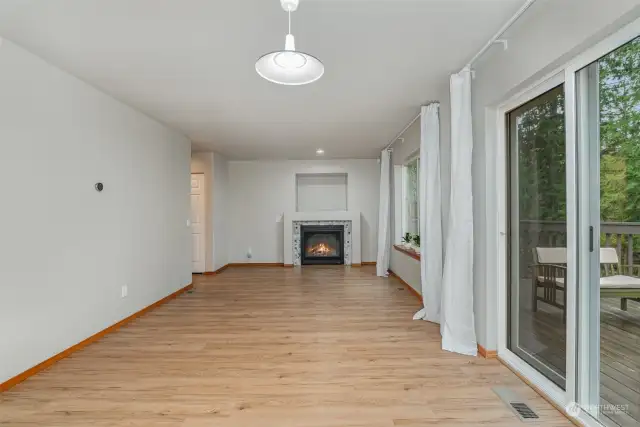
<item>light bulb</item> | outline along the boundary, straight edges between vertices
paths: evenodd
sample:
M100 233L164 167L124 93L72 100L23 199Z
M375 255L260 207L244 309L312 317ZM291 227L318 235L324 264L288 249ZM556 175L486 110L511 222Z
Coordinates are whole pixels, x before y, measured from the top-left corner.
M305 66L307 62L305 56L293 51L285 51L281 52L274 56L274 62L280 67L286 69L297 69L301 68Z

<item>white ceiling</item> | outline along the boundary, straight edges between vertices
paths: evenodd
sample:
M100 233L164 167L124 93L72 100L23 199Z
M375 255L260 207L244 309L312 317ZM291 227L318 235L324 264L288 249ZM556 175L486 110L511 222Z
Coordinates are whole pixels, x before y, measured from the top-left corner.
M218 151L234 159L279 158L301 159L315 157L315 148L324 147L327 157L374 157L416 114L421 104L446 93L449 74L460 69L520 6L525 0L301 0L300 9L293 14L293 30L298 48L322 59L327 70L321 81L302 87L279 86L261 79L254 70L254 62L261 54L283 48L288 18L277 0L0 0L0 34L67 71L123 101L185 133L194 143L194 149Z

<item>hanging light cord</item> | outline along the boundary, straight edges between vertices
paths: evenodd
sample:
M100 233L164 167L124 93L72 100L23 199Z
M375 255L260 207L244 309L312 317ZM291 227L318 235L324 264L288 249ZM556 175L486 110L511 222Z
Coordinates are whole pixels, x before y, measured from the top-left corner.
M291 10L289 10L288 13L289 30L289 34L291 34Z

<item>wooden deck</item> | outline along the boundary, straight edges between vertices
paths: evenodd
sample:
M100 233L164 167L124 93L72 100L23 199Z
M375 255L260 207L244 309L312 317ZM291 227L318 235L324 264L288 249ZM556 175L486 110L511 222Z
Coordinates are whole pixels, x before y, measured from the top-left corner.
M628 301L628 311L621 311L619 298L601 298L601 347L600 351L601 365L600 385L601 405L626 405L627 412L606 413L602 420L613 426L629 426L640 425L640 302ZM565 343L566 331L562 322L561 310L540 302L538 312L532 313L523 308L521 317L525 324L530 320L531 331L526 330L525 334L532 332L529 337L535 341L524 344L539 350L537 356L543 362L554 367L556 371L565 373Z
M526 426L568 427L572 424L496 360L470 357L441 351L439 325L411 319L421 303L396 279L376 278L374 267L350 268L329 266L298 269L272 268L230 268L220 275L197 277L194 293L185 294L0 395L0 426L92 426L234 427L239 426L283 427L419 427L433 425L443 427L483 426L510 427L522 424L492 391L492 386L507 386L529 402L541 419Z

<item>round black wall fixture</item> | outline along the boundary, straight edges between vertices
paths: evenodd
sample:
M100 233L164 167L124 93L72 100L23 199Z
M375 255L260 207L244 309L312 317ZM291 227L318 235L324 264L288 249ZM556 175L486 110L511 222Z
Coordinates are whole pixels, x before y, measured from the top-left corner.
M99 192L101 192L103 189L104 188L103 183L99 182L95 184L95 189Z

